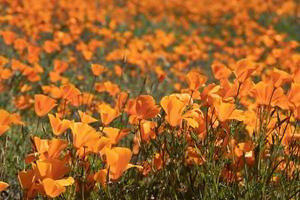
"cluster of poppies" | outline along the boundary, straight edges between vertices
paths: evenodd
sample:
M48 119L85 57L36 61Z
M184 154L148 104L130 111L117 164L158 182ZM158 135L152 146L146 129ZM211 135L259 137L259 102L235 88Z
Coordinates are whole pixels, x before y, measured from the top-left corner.
M299 26L299 3L293 0L271 1L239 1L177 0L156 2L152 0L138 1L91 0L37 1L0 0L0 130L1 142L14 139L11 135L23 133L25 139L30 141L30 146L26 147L27 155L22 158L22 169L18 168L17 178L26 200L40 196L86 199L103 191L111 197L110 189L114 184L131 179L149 182L169 170L174 183L175 191L188 193L190 188L204 186L192 179L181 180L177 170L184 165L196 177L212 163L219 168L217 181L244 187L252 180L270 185L280 184L284 176L284 181L295 179L300 171L300 63L299 42L290 34L278 32L276 28L282 24L281 20L292 18ZM9 183L16 177L5 177L0 169L0 178ZM0 181L0 191L9 190L9 184ZM11 130L12 125L20 128ZM3 151L9 151L9 147L5 147Z

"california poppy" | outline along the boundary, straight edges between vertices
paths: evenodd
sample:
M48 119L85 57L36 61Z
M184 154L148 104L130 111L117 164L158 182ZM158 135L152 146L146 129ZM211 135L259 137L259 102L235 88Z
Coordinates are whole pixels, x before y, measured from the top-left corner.
M119 110L117 111L121 112L123 108L124 108L126 103L128 99L128 95L129 96L127 92L121 91L123 92L120 92L116 100L116 105L115 107Z
M117 144L121 139L127 135L128 135L128 134L130 130L125 130L127 129L121 130L117 128L109 127L105 127L103 130L103 131L108 138L111 139L111 143L113 144Z
M8 45L14 44L13 43L15 40L17 36L16 33L15 33L11 31L2 31L1 34L3 38L5 44Z
M103 103L102 104L98 106L98 112L99 112L101 117L101 121L104 125L108 125L115 119L119 116L119 112L114 107L113 109L110 105Z
M291 81L292 81L292 76L286 72L282 70L280 70L276 68L272 71L271 70L270 77L273 83L274 87L277 87L275 88L282 86L282 85Z
M52 53L59 50L60 49L59 45L55 42L54 41L46 40L43 45L43 47L46 53Z
M94 174L93 179L98 182L104 187L106 186L107 176L108 170L106 169L102 169L100 170Z
M72 105L77 106L81 103L83 102L79 102L81 93L79 89L77 88L72 84L65 84L60 87L63 93L62 96L63 99L67 100L67 101L72 103Z
M216 115L217 113L218 119L222 122L223 122L227 120L232 119L241 120L241 111L239 112L240 111L236 109L234 104L230 103L226 103L221 100L215 100L214 104Z
M89 153L91 152L95 153L99 153L101 149L110 144L111 140L107 138L100 135L102 134L98 132L92 127L87 124L80 122L75 122L71 124L71 128L73 137L73 146L79 150L77 152L79 156L85 156Z
M155 101L153 97L149 95L141 95L136 98L137 99L132 99L128 101L127 107L126 109L127 113L131 115L130 118L131 123L136 123L138 119L147 119L155 117L159 112L160 111L159 107L155 104Z
M67 167L66 162L61 160L55 159L47 160L42 161L38 160L34 163L32 163L32 168L26 171L22 171L18 173L18 177L22 188L25 190L25 194L26 198L34 198L38 193L45 194L45 188L50 197L50 195L61 194L57 191L62 191L59 186L58 188L56 184L62 185L61 186L65 185L65 186L70 184L64 184L64 181L71 184L74 181L70 180L73 178L63 179L65 175L69 171L69 167ZM51 179L57 181L53 187L53 182L43 182L46 178L46 180Z
M256 99L257 104L262 105L273 106L277 106L283 109L288 109L288 104L289 106L288 100L284 93L283 89L280 87L275 88L272 84L261 81L257 84L256 85L253 90L253 93Z
M199 73L201 72L196 71L192 71L188 73L186 77L188 85L189 85L189 89L193 90L191 91L196 91L207 81L207 77L201 74Z
M163 97L160 103L162 107L166 113L166 117L165 118L170 125L172 126L176 126L181 125L182 119L183 119L182 115L186 105L185 103L181 101L175 96L167 96Z
M11 124L15 124L24 125L24 124L21 120L19 115L15 114L11 114L5 110L1 109L0 110L0 136L4 134L10 127Z
M4 134L10 127L7 125L0 125L0 136Z
M54 198L58 196L66 190L65 187L73 184L74 183L74 179L72 177L68 177L68 178L56 180L50 179L52 178L47 178L43 179L42 183L45 191L46 195L52 198Z
M60 60L54 60L54 72L58 73L59 74L63 73L64 72L68 69L68 63Z
M27 41L21 38L19 38L15 40L14 43L14 48L19 51L22 52L24 52L22 51L26 48L27 42Z
M140 125L141 137L142 140L148 143L151 140L149 139L154 139L156 137L155 130L154 130L156 126L156 123L155 122L143 120Z
M81 122L89 124L92 123L97 122L98 120L86 113L79 110L78 113L80 117L81 121Z
M54 139L49 140L45 139L41 139L38 137L33 137L32 139L34 150L35 152L32 154L28 154L25 159L26 163L28 163L32 162L38 158L39 160L56 159L60 158L62 152L67 145L67 142L64 140L54 138Z
M104 153L106 156L107 163L109 170L109 175L111 179L115 180L119 178L124 172L126 170L132 167L139 167L135 165L132 165L129 163L131 159L132 153L130 149L122 147L115 147L111 149L107 148L106 149L104 152Z
M0 181L0 192L1 192L7 189L9 186L7 183Z
M9 129L9 126L11 122L10 119L10 114L5 110L1 109L0 112L0 136Z
M53 134L59 136L57 135L61 135L64 132L69 128L71 122L69 120L63 119L64 120L58 119L60 118L51 114L48 114L49 119L51 127L52 127Z
M243 59L239 61L238 61L235 67L234 72L235 75L237 79L240 83L244 82L247 78L249 78L256 69L257 68L257 64L252 61L248 59Z
M91 66L92 72L94 76L98 76L107 70L103 65L97 64L92 64Z
M43 93L47 94L53 98L56 99L60 99L62 97L63 93L62 89L56 86L52 85L46 85L42 86Z
M112 96L116 96L120 91L120 90L118 85L113 83L110 81L106 81L102 83L95 83L95 87L94 85L96 91L99 92L106 92L110 94Z
M35 100L35 113L40 117L41 117L45 115L49 112L57 105L55 100L47 96L40 94L38 94L34 96Z
M215 78L219 80L223 79L227 79L231 74L232 73L231 70L227 68L224 64L218 62L214 62L216 63L213 63L211 67Z
M300 105L300 84L298 83L293 83L291 86L291 87L288 93L288 99L291 105L291 107L299 107Z

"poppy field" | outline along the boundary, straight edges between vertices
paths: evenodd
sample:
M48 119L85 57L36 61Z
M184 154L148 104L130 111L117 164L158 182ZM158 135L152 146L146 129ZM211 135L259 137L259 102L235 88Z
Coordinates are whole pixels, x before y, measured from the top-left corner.
M137 199L300 199L300 0L290 0L132 0L0 0L0 199L57 199L62 200Z

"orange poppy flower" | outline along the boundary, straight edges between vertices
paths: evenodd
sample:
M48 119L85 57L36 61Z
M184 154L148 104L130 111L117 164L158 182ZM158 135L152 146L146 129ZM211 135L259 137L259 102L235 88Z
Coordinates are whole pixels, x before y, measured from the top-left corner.
M114 71L117 76L120 77L121 77L123 73L123 69L118 65L115 65L114 67Z
M82 50L81 52L85 60L90 61L91 60L93 56L93 52L90 51L85 49L86 50Z
M151 140L149 139L153 139L157 136L156 135L154 130L156 126L156 123L151 121L147 121L143 120L141 123L140 132L141 130L141 140L142 140L148 143Z
M62 86L61 85L61 89L63 93L62 96L63 99L67 100L67 103L69 103L73 106L79 106L83 104L82 94L79 89L74 86L75 85L70 84L66 84Z
M28 66L18 60L14 59L12 59L11 62L11 67L13 71L18 71L22 72L24 71L27 66L28 68Z
M65 187L68 186L72 185L74 183L74 179L72 177L68 177L68 178L56 180L50 179L52 178L47 178L43 179L42 184L45 191L46 195L52 198L54 198L58 196L64 192L66 191Z
M78 112L81 120L81 122L89 124L92 123L97 122L98 120L91 116L87 114L86 113L79 110Z
M77 152L79 156L86 156L89 152L98 153L99 153L102 148L107 145L109 145L110 140L107 138L103 137L102 138L100 133L98 132L93 128L87 124L80 122L76 122L71 124L71 128L73 136L73 143L74 147L78 149L78 152Z
M33 164L33 166L36 165L36 168L37 178L43 179L46 178L51 178L56 180L59 179L63 178L70 170L70 168L67 164L66 161L57 159L49 159L47 160L37 160L35 164Z
M0 67L0 80L3 79L3 80L7 80L11 78L13 74L11 70L6 68L1 69Z
M203 114L201 110L200 109L198 104L192 104L189 108L182 116L183 120L185 120L188 126L192 127L193 128L198 128L201 123L201 118L203 118Z
M225 65L221 63L216 62L214 63L213 63L211 67L215 78L219 80L223 79L227 79L231 74L232 73L230 69L228 69Z
M6 45L10 45L13 44L14 40L15 42L16 37L16 33L15 33L11 31L2 31L1 34L3 38L4 42Z
M272 84L261 81L257 84L256 85L253 90L253 93L256 99L256 103L260 105L278 106L283 109L288 109L288 104L289 104L287 99L282 88L281 87L275 88Z
M163 69L159 66L156 66L154 71L155 71L157 77L160 82L162 82L167 76L166 72L162 70Z
M284 84L292 81L292 76L286 72L282 70L276 69L276 68L270 73L270 77L273 83L274 87L277 87L275 88L282 86Z
M41 52L41 48L33 45L27 45L27 53L28 53L27 57L27 61L32 64L37 63L39 62L40 52Z
M290 103L292 108L295 108L300 106L300 84L298 83L293 83L291 86L291 87L288 93L288 99Z
M5 132L10 128L9 126L11 122L10 119L10 114L6 111L2 109L0 111L0 136L4 134L4 132Z
M35 106L35 113L40 117L44 116L45 115L49 112L57 105L55 100L47 96L40 94L38 94L34 96Z
M49 119L51 127L52 127L53 134L57 136L61 135L63 133L70 127L70 123L72 123L70 121L65 119L61 120L58 116L55 117L54 115L50 114L48 114Z
M71 126L70 125L73 135L73 143L76 148L80 148L84 146L88 146L89 144L89 143L93 142L99 138L100 138L100 134L96 132L96 130L87 124L80 122L74 122L76 123L72 123Z
M121 139L127 135L128 135L128 134L130 130L125 130L127 129L121 130L117 128L109 127L105 127L103 130L103 131L108 138L111 139L111 143L113 144L117 144Z
M138 119L149 119L154 117L158 114L160 110L158 106L155 103L155 101L153 97L149 95L141 95L135 99L132 99L128 101L127 107L126 109L127 113L131 115L130 118L130 122L132 123L136 123Z
M61 85L61 89L63 93L62 96L62 98L67 100L71 102L77 100L75 99L79 99L79 95L81 95L81 94L80 90L73 85L71 84L66 84L62 86Z
M98 76L104 72L107 71L106 67L102 66L104 65L96 64L92 64L91 66L92 72L94 76Z
M15 106L18 110L22 110L26 109L31 106L31 98L30 96L22 95L18 97L14 97L13 100L13 102Z
M0 181L0 192L1 192L7 189L9 186L7 183Z
M62 89L53 85L47 86L48 85L43 85L45 86L42 86L43 93L47 94L53 98L56 99L60 99L62 97L63 93L63 91L61 90Z
M0 136L4 134L10 127L11 124L16 124L23 125L23 123L20 119L20 116L16 114L11 114L6 111L7 110L0 109Z
M27 41L21 38L19 38L15 40L14 43L14 48L17 50L21 51L21 52L25 49L27 45Z
M4 134L10 127L7 125L0 125L0 136Z
M106 186L107 176L108 171L107 169L104 169L100 170L94 174L93 179L98 182L104 187Z
M230 119L235 119L241 121L242 119L242 115L241 111L237 110L236 109L234 104L230 103L226 103L221 100L216 100L214 103L215 111L219 120L222 122L223 122Z
M98 111L100 114L101 118L101 122L106 126L108 125L120 115L117 109L112 108L110 105L103 103L102 104L98 106Z
M296 69L296 70L293 75L293 78L294 82L300 84L300 68Z
M201 94L201 99L204 105L209 106L207 105L212 105L214 101L214 99L219 98L220 98L220 95L218 94L220 91L220 86L213 84L209 84L209 85L205 87Z
M60 60L54 60L54 72L58 73L59 74L63 73L64 72L68 69L68 63Z
M18 173L19 183L20 181L21 186L25 191L25 197L30 198L34 198L38 193L42 194L46 193L45 189L48 190L48 195L53 195L58 194L57 190L60 191L59 188L55 189L52 184L54 183L47 182L44 184L43 180L47 179L51 179L57 181L56 184L64 185L66 186L70 184L64 184L64 181L71 184L73 182L70 177L66 179L62 178L66 175L65 174L69 172L69 167L65 164L67 162L56 159L41 161L39 160L32 164L32 168L26 171L22 171ZM61 179L62 183L58 181Z
M191 91L196 91L207 81L207 77L201 74L199 73L201 72L196 71L192 71L188 73L186 77L188 85L189 85L189 89L193 90Z
M187 104L181 101L175 96L166 96L161 99L160 103L162 107L166 113L166 117L165 118L170 125L174 127L180 125L181 125L183 117L182 116L184 110L186 105Z
M255 95L257 103L261 105L269 105L271 103L271 99L273 95L272 93L274 93L274 88L271 84L260 81L262 82L257 83L253 91Z
M125 106L126 103L128 99L128 95L129 96L127 92L122 92L124 91L120 92L117 98L116 102L116 106L115 107L119 110L117 111L121 112Z
M111 149L107 148L106 149L104 152L105 152L107 163L107 168L109 168L109 177L114 180L118 179L126 170L132 167L140 167L129 163L131 159L132 153L130 149L122 147L115 147Z
M46 42L45 40L43 47L46 53L52 53L56 51L60 50L60 47L59 46L56 42L48 40Z
M96 83L95 86L95 90L98 92L106 92L110 94L110 95L114 97L115 96L120 92L119 86L109 81L107 81L103 83Z
M50 70L49 75L50 81L53 83L57 82L63 79L62 78L62 77L59 73L51 71Z
M6 57L2 56L0 56L0 69L4 67L8 62L8 59ZM15 61L13 58L11 62Z
M45 139L41 139L38 137L33 137L32 139L33 145L35 152L31 154L28 154L25 159L26 163L30 163L37 159L37 156L39 160L56 159L60 158L61 154L61 153L67 145L67 142L64 140L54 138L54 139L49 140Z
M239 61L238 61L235 67L234 72L235 75L237 79L240 83L242 83L251 76L253 72L257 69L257 64L248 59L243 59Z
M35 171L32 169L30 169L26 171L22 171L18 172L18 178L21 186L23 190L25 190L24 196L27 198L34 198L41 189L40 185L39 183L35 183L36 179L37 179L35 175Z

